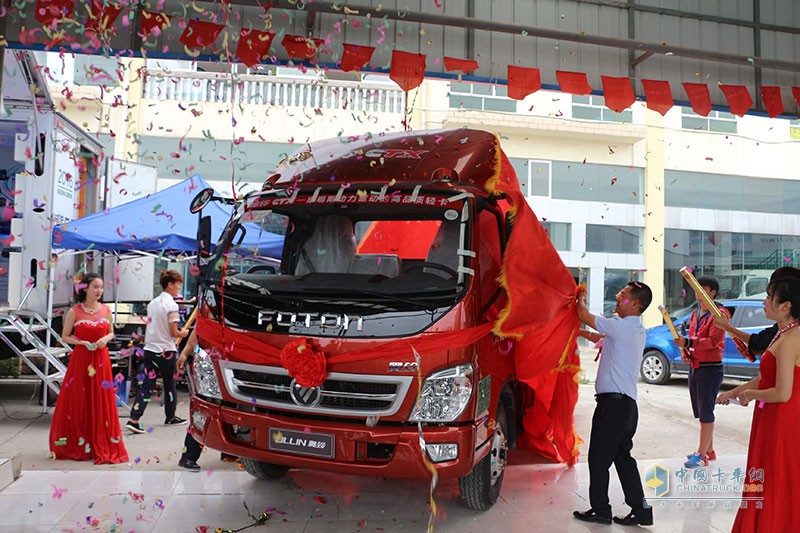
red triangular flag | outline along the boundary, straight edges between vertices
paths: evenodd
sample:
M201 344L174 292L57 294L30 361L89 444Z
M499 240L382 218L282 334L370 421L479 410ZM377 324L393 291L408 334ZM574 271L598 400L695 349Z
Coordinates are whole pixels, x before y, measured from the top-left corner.
M65 17L71 17L74 10L74 0L37 0L36 5L35 17L44 27L52 27L61 21Z
M663 116L674 106L673 99L669 82L661 80L642 80L642 84L645 92L647 107L659 113Z
M588 82L587 75L584 73L564 71L556 71L557 80L561 91L577 95L587 95L592 92L592 88Z
M418 87L423 81L425 73L426 59L426 55L393 50L389 77L399 85L406 92Z
M623 111L632 105L635 101L635 96L632 88L630 79L626 77L617 77L601 76L606 107L618 113Z
M720 84L719 86L728 101L731 112L736 115L741 117L744 116L751 107L753 103L752 98L745 86L735 85L724 85Z
M262 61L262 59L269 54L269 50L274 34L273 32L265 32L254 30L250 30L243 28L240 33L236 54L243 63L251 68Z
M478 62L475 60L460 59L448 57L444 57L444 63L446 71L459 71L463 73L471 72L479 68Z
M162 30L170 24L171 17L163 13L154 13L145 11L141 11L141 29L139 36L145 39L153 32L158 36Z
M784 109L783 102L782 104L781 88L777 86L761 86L761 96L769 116L773 118L783 113Z
M90 7L90 11L85 23L85 29L93 31L96 33L105 33L118 17L122 10L122 6L108 5L104 5L98 0L93 0Z
M513 99L522 100L527 96L536 92L541 88L540 69L509 65L507 69L508 89L508 96Z
M684 82L683 86L686 92L693 111L699 115L707 117L711 110L711 105L710 94L707 85L703 84Z
M324 40L320 39L311 38L295 35L287 35L283 37L281 44L287 52L290 59L297 59L310 60L315 56L319 48L324 44Z
M376 47L355 45L344 43L343 44L344 49L341 62L340 69L345 72L355 71L359 71L366 67L370 60Z
M194 20L190 20L179 39L186 47L190 49L207 47L214 42L224 27L223 25L216 24L204 21Z
M800 104L800 87L793 86L791 89L792 94L796 101L799 106Z

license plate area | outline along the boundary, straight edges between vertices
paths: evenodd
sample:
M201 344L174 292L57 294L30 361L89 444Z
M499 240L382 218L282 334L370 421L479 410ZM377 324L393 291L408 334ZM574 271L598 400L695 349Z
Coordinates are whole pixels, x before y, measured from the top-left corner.
M325 458L332 459L334 455L335 436L330 434L310 433L279 428L269 428L269 449L274 451Z

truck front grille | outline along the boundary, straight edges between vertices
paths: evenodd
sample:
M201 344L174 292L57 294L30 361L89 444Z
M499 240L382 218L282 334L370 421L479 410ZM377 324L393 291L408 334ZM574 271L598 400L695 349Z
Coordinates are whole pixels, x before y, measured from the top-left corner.
M354 416L391 416L398 411L407 393L413 376L385 376L339 373L329 373L327 378L319 390L320 399L310 406L295 401L291 393L293 380L283 368L262 366L233 362L229 362L221 367L226 388L231 395L245 403L279 408L306 413L321 413Z

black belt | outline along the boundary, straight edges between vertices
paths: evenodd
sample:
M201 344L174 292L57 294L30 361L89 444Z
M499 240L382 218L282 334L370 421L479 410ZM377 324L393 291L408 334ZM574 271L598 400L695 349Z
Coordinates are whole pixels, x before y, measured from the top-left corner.
M721 361L714 361L710 362L700 362L698 363L699 367L719 367L723 366L723 362Z
M612 399L616 400L625 399L634 401L632 398L624 394L620 393L599 393L595 395L596 401Z

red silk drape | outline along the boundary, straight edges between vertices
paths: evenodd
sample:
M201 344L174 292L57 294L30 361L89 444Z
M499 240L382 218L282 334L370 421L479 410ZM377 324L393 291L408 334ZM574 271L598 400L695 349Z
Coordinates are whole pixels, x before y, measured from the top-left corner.
M539 69L509 65L507 69L508 87L508 96L513 99L522 100L529 95L541 89L541 78Z
M240 33L236 54L243 63L251 68L262 61L261 60L269 54L269 50L274 34L273 32L265 32L243 28Z
M624 77L617 77L601 76L606 107L618 113L623 111L632 105L635 101L635 97L631 83L630 78Z
M651 80L643 79L642 83L645 93L647 107L659 113L663 116L673 107L673 99L670 85L667 81L657 80Z
M707 85L703 84L684 82L683 86L686 92L693 111L699 115L707 117L711 110L711 103L710 94Z

